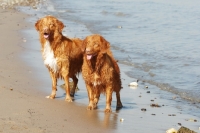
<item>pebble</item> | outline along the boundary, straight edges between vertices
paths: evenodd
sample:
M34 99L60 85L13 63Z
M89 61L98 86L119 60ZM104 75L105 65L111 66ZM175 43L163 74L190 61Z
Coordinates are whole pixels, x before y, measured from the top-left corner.
M125 120L122 118L121 117L120 122L123 122Z
M174 114L168 114L168 116L177 116Z
M195 119L186 119L186 121L197 122L197 120Z
M148 86L145 86L145 88L148 88Z
M146 109L144 108L142 108L141 111L146 111Z
M177 124L181 126L183 124L179 123Z
M160 105L156 104L150 104L151 107L162 107Z
M150 91L147 91L147 93L150 93Z
M119 26L117 27L121 29L122 27L123 26Z

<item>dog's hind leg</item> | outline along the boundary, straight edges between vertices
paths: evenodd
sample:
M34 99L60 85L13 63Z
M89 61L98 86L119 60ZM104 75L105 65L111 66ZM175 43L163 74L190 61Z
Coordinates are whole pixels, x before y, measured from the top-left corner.
M116 93L117 103L116 108L118 109L123 107L122 102L121 104L120 93L118 90Z
M49 70L52 81L52 91L50 95L45 97L47 98L54 99L56 95L57 87L56 88L57 84L57 79L55 74L50 70Z
M73 88L71 89L70 96L73 97L74 97L75 91L77 86L78 80L76 76L75 75L71 78L73 79Z

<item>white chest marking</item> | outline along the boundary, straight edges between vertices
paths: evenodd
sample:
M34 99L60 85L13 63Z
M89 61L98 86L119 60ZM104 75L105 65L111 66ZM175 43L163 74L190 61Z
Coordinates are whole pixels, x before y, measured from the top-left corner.
M50 45L49 41L45 41L47 42L45 43L43 52L44 64L48 66L55 72L57 72L58 68L57 63L57 58L54 57L54 54L50 46Z
M95 72L94 76L94 80L93 85L96 86L101 84L101 81L98 81L96 80L100 78Z

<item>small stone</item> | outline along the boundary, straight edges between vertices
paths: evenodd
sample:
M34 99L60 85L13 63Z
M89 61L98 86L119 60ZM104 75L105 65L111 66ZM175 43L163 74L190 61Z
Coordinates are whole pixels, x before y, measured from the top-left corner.
M122 118L121 117L120 122L123 122L125 120Z
M121 29L122 27L123 26L119 26L117 27Z
M148 88L148 86L145 86L145 88Z
M156 104L150 104L151 107L162 107L160 105Z
M177 124L181 126L183 124L179 123Z
M157 115L155 114L150 114L153 115Z
M169 129L165 132L168 133L177 133L177 130L173 128Z
M147 93L150 93L150 91L147 91Z
M144 108L142 108L141 111L146 111L146 109Z
M10 88L11 91L13 91L13 88Z

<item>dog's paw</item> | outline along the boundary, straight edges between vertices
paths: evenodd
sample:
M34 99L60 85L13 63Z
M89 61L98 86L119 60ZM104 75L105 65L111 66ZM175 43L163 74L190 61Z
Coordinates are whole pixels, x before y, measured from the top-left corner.
M123 107L122 103L118 103L116 107L118 109L122 108Z
M88 105L87 110L94 110L94 107L93 106L89 106Z
M54 99L55 97L55 95L49 95L51 96L47 96L44 98L50 99Z
M64 100L68 102L73 102L73 100L70 96L70 99L69 97Z
M112 112L111 109L105 109L104 111L105 113L109 113Z

